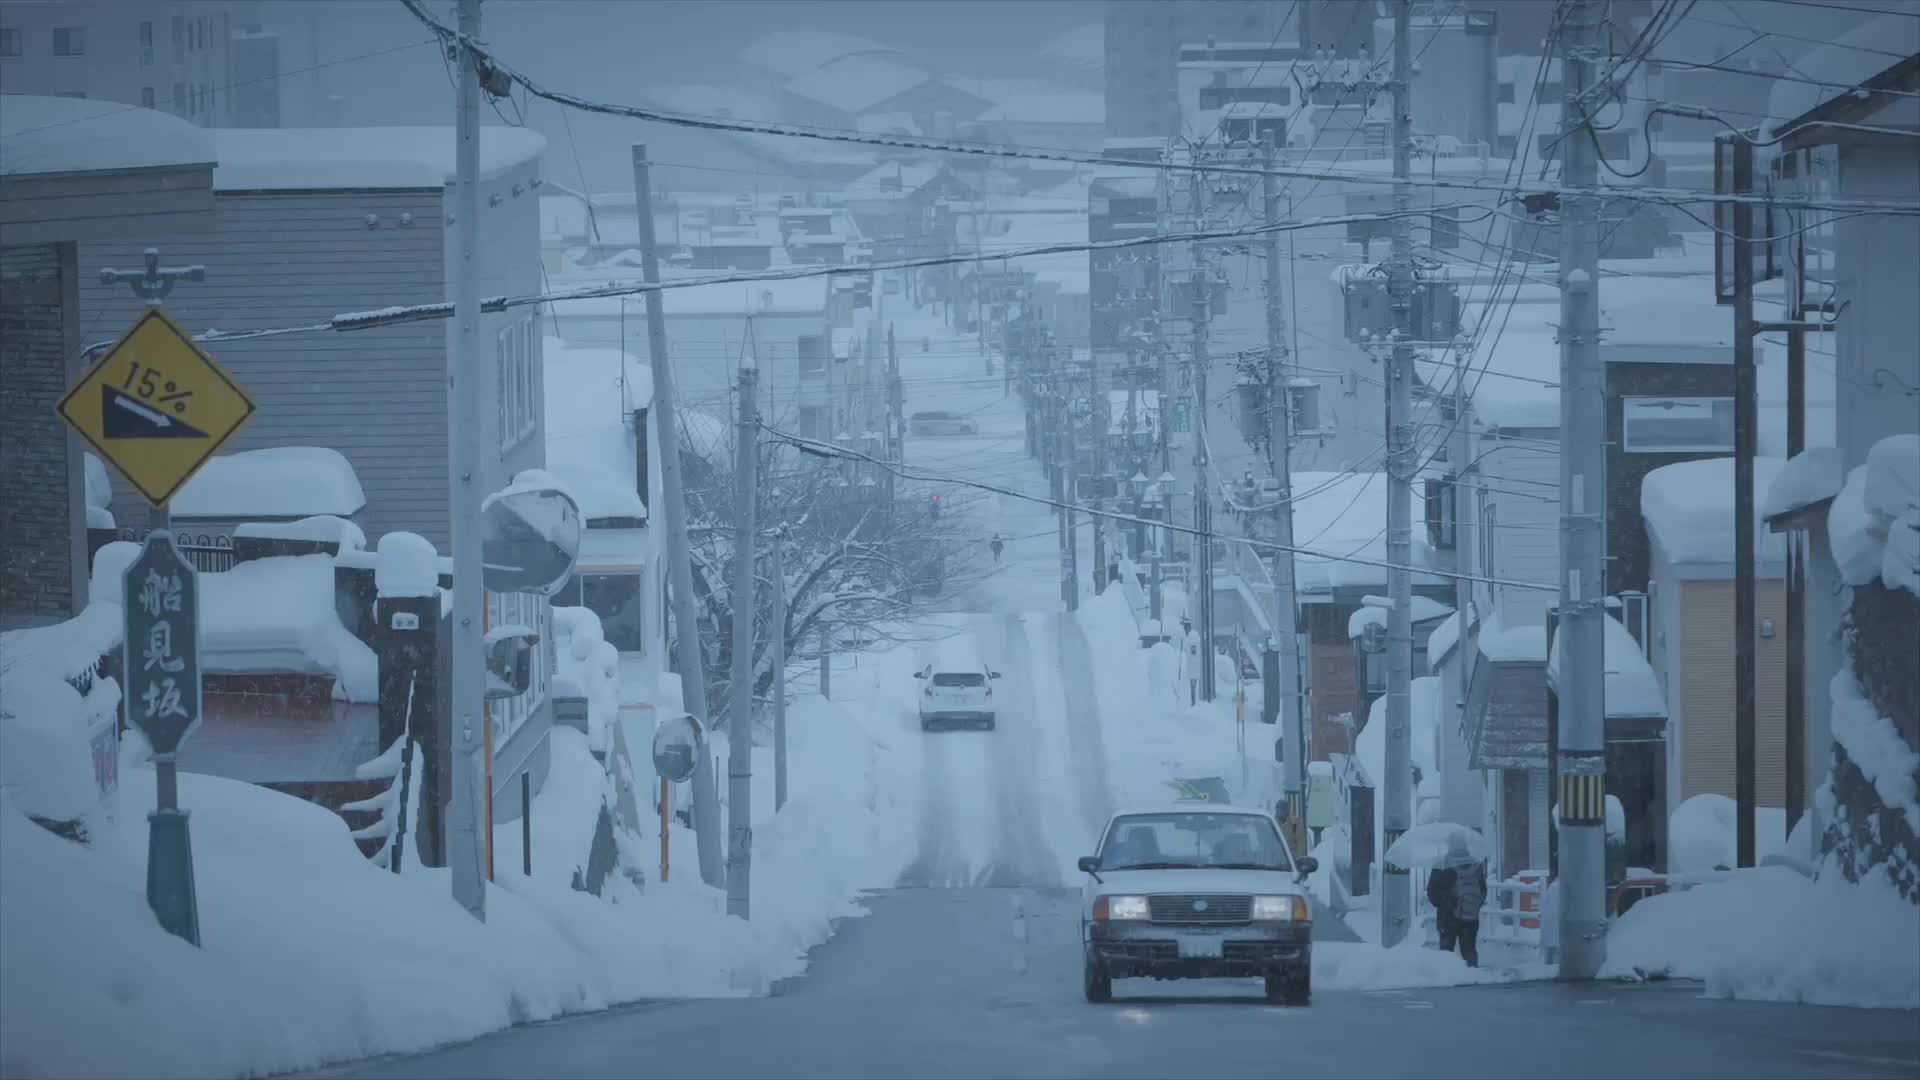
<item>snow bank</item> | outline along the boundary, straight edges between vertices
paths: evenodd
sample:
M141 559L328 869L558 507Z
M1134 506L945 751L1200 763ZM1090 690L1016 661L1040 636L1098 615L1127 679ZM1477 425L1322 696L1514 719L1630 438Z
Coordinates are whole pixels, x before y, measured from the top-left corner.
M1737 866L1737 806L1733 799L1716 793L1703 793L1688 798L1672 812L1669 822L1669 872L1678 875L1710 874L1718 868ZM1756 812L1756 858L1784 852L1786 841L1785 814L1781 808L1757 807Z
M85 720L85 706L81 694L64 680L36 671L15 671L0 684L0 787L8 799L25 813L52 821L73 821L85 818L98 808L100 793L93 769L90 726ZM6 877L20 872L10 865Z
M1789 459L1775 476L1772 483L1763 489L1759 510L1760 516L1765 519L1793 512L1836 495L1845 481L1839 449L1833 447L1812 447Z
M378 663L371 649L348 632L338 619L332 558L322 555L262 559L238 564L226 572L200 574L202 670L210 674L269 674L292 673L334 676L336 694L358 704L378 701Z
M610 727L618 718L621 702L618 650L605 640L601 621L597 614L585 607L553 607L552 612L556 649L555 695L560 696L576 695L587 699L589 727L587 734L591 749L605 751ZM637 754L645 748L633 748Z
M632 411L649 406L652 396L651 368L632 355L616 349L571 347L561 339L548 337L544 346L546 467L567 482L582 500L581 511L585 519L647 516L638 493Z
M1712 458L1675 463L1651 471L1642 482L1640 509L1652 537L1673 563L1731 564L1734 558L1734 459ZM1781 562L1785 557L1785 537L1767 532L1757 499L1755 549L1760 563ZM1780 459L1755 457L1753 472L1755 492L1767 493L1787 464Z
M339 550L363 550L366 545L365 533L359 526L338 516L321 514L289 522L250 522L239 524L234 530L234 537L320 542L337 544Z
M318 515L351 517L366 506L366 498L352 465L336 450L320 447L292 446L260 449L213 457L174 497L169 507L177 519L241 520L259 518L301 518Z
M724 894L699 883L691 834L673 825L673 879L636 888L622 873L609 876L604 900L571 889L571 873L592 840L577 824L595 817L608 780L577 732L554 732L552 777L533 809L535 875L521 876L518 822L496 832L497 876L482 925L452 902L447 872L410 865L400 876L367 864L337 815L254 785L183 773L180 802L192 812L204 948L190 947L159 930L144 900L147 826L142 813L122 813L84 848L29 824L6 792L0 792L0 849L8 853L0 893L0 1029L8 1032L0 1073L41 1077L270 1075L374 1055L422 1050L508 1026L643 999L736 996L804 971L807 951L826 937L835 919L861 915L860 893L895 881L913 852L918 743L900 736L899 702L877 693L881 663L846 673L837 702L799 695L788 712L794 788L784 811L772 810L770 749L757 750L754 920L726 917ZM116 801L141 810L155 801L153 770L129 765ZM649 857L659 849L657 830L638 846ZM110 1018L113 1038L99 1038L101 1017Z
M96 599L76 617L50 626L27 628L0 633L0 679L28 672L46 675L59 680L85 680L102 657L118 651L122 638L124 617L117 590L111 595L90 594ZM125 546L137 554L138 547L128 542ZM118 582L118 573L111 575Z
M1643 899L1617 921L1609 935L1604 976L1666 975L1704 980L1709 996L1857 1007L1920 1008L1920 921L1878 868L1858 884L1847 884L1837 872L1810 879L1784 866L1740 870L1687 890Z
M1411 938L1392 949L1375 944L1321 941L1314 944L1312 955L1313 983L1315 990L1368 990L1443 987L1509 981L1505 975L1483 968L1470 968L1457 953L1438 951Z

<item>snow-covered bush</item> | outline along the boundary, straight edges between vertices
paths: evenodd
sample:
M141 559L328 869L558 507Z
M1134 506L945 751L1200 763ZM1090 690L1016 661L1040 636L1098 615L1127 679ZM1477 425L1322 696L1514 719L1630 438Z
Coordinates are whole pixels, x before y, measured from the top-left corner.
M0 783L13 803L29 816L73 838L85 838L85 820L100 808L101 792L94 761L94 734L117 722L120 693L119 685L100 671L102 657L115 652L120 644L122 616L118 603L98 601L71 620L51 626L10 631L0 635Z

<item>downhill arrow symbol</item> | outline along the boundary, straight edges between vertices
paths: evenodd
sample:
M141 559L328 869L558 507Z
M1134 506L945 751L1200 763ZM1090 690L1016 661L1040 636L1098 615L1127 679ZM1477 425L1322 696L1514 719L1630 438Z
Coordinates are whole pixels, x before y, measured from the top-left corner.
M125 393L110 386L102 386L102 435L107 440L134 439L209 439L209 434L148 405Z

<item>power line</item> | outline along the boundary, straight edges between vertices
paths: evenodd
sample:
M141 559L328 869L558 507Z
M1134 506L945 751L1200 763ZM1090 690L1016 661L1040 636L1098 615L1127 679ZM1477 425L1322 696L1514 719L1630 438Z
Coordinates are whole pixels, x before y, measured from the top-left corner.
M1179 525L1171 521L1160 521L1032 494L1001 486L897 465L848 448L782 431L762 423L759 427L769 435L813 456L846 458L871 464L906 480L947 484L980 490L1006 497L1062 509L1068 509L1120 522L1155 527L1202 539L1218 539L1273 551L1286 552L1305 557L1425 574L1455 580L1466 580L1543 592L1557 592L1558 585L1468 575L1431 567L1403 566L1385 561L1308 549Z
M519 84L535 97L584 111L687 128L810 139L820 141L971 156L1088 165L1104 169L1134 169L1159 172L1192 170L1190 164L1115 158L1077 151L887 135L668 112L652 108L603 102L549 89L501 62L479 42L462 42L463 47L490 70L488 74ZM1582 195L1606 198L1631 198L1651 202L1703 202L1810 209L1848 209L1902 216L1920 216L1920 201L1831 200L1818 206L1771 195L1644 187L1625 189L1603 186L1580 189L1540 184L1517 189L1518 194ZM1390 185L1392 177L1351 171L1216 165L1207 167L1208 173ZM420 0L401 0L415 17L450 42L461 42L460 33L437 22L421 7ZM1434 176L1420 183L1424 187L1482 191L1498 190L1476 180Z

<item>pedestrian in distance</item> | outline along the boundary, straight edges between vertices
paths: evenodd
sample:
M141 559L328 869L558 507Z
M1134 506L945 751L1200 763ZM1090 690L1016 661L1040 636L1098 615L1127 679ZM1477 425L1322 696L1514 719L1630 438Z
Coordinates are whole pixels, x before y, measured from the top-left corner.
M996 564L1000 561L1005 546L1001 537L996 533L992 538L989 545Z
M1448 851L1441 863L1427 878L1427 897L1435 909L1440 948L1450 953L1457 948L1469 967L1478 967L1477 941L1481 912L1488 890L1485 864L1473 857L1464 836L1451 837Z

